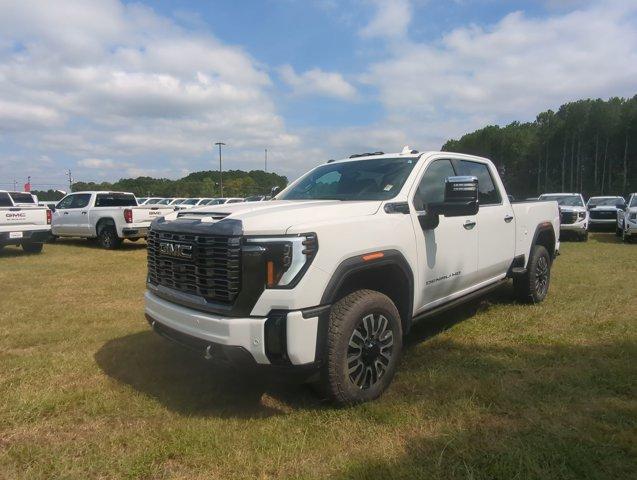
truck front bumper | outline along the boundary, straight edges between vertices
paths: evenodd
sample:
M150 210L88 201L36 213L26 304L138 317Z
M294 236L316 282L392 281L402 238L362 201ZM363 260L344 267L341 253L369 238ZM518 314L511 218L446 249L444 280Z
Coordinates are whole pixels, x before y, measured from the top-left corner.
M31 230L23 230L16 229L16 232L0 232L0 245L4 246L7 245L19 245L26 242L33 243L44 243L50 238L50 227L49 229Z
M156 332L165 337L198 352L208 359L226 360L238 366L263 365L294 366L314 366L319 358L320 319L328 307L293 311L273 311L266 317L224 317L202 312L166 301L150 292L146 292L145 297L146 306L145 311L147 320Z
M560 224L560 232L570 232L585 233L587 230L588 223L586 220L582 220L582 221L570 224Z

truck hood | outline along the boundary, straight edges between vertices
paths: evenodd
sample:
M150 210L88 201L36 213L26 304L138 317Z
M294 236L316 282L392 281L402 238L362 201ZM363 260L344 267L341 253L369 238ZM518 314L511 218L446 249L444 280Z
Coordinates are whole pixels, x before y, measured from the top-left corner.
M222 219L233 219L242 221L244 233L253 235L268 234L282 234L295 225L317 224L329 220L339 220L375 214L381 206L382 201L349 201L327 200L303 200L299 201L285 200L275 200L263 202L252 202L207 206L185 210L165 216L167 221L178 218L200 219L201 223L218 221Z
M580 206L560 206L559 208L561 212L584 212L586 211L586 207Z

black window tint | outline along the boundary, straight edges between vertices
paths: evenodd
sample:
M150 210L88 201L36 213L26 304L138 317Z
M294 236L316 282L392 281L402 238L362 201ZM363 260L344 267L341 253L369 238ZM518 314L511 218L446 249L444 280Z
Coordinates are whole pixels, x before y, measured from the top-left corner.
M87 206L90 200L91 195L89 194L77 194L73 196L73 200L70 207L68 208L83 208Z
M71 205L75 196L76 195L70 195L60 200L56 207L58 209L64 209L71 208Z
M465 175L474 176L478 178L479 191L478 200L481 205L496 204L501 203L501 197L499 192L495 185L488 167L486 164L471 161L461 160L458 164L459 175Z
M428 167L419 184L417 194L425 206L428 203L444 201L445 184L446 178L456 176L450 160L436 160Z
M122 207L137 206L137 201L134 195L121 194L117 193L111 193L107 194L98 194L96 197L95 207Z
M13 204L10 197L7 193L1 192L0 193L0 207L9 207L13 206Z
M10 195L15 203L27 203L34 204L35 202L32 195L28 193L16 192L11 192Z

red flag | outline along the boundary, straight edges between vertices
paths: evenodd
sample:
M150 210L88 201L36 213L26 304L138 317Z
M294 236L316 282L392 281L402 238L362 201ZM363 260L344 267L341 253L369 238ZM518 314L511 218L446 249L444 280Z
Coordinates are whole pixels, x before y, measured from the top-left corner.
M24 192L30 192L31 188L31 186L30 182L28 182L24 184Z

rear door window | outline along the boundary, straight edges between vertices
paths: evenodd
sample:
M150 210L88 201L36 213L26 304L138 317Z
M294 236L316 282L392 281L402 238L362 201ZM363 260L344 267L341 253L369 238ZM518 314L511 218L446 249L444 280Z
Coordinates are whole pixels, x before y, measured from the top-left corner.
M464 160L461 160L456 162L456 168L458 171L458 175L465 175L477 177L479 190L478 194L479 204L482 205L487 205L500 204L502 200L500 193L486 164L482 163Z

